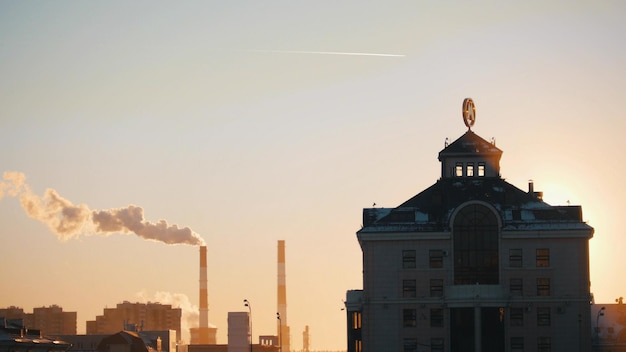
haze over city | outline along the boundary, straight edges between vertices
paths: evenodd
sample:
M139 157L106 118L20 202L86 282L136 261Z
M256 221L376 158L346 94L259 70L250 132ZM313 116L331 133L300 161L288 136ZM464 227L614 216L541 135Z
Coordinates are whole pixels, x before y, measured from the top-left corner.
M436 153L467 130L461 119L461 102L468 96L476 102L477 116L473 131L486 138L493 137L502 154L502 177L523 190L530 179L549 205L582 205L584 219L596 230L590 245L591 290L597 302L611 302L626 294L626 283L614 274L626 270L621 250L626 244L619 221L626 191L622 181L625 121L626 4L620 1L538 2L382 2L194 1L176 2L66 1L44 2L0 1L0 172L4 172L0 194L0 279L3 284L0 307L17 306L27 309L55 304L78 313L78 333L84 333L86 321L123 301L158 302L180 306L186 313L185 329L197 323L198 287L198 243L208 247L209 320L218 328L217 343L226 343L228 311L245 311L244 298L252 304L253 336L276 333L276 241L286 241L287 306L292 349L301 349L304 326L310 326L311 350L345 350L345 312L341 310L346 290L362 288L361 250L354 234L361 226L362 207L395 207L435 182L441 173ZM18 196L26 194L36 200L43 197L73 209L72 226L48 226L58 218L22 205ZM167 241L169 230L187 241Z

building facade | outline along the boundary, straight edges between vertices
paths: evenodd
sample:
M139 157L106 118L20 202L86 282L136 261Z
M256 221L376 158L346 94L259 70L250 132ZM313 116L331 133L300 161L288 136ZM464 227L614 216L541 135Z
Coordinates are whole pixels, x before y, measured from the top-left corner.
M0 309L0 316L9 319L21 319L25 327L29 329L35 329L39 330L46 335L63 335L76 334L77 330L77 312L64 312L62 307L56 305L52 305L48 307L38 307L33 309L33 313L25 313L22 308L12 306L7 308Z
M543 202L541 192L534 192L532 181L527 191L521 190L505 181L500 174L501 150L471 131L476 116L472 101L467 98L462 112L469 131L440 151L441 177L436 183L394 208L368 208L363 210L363 226L357 233L363 260L363 291L349 291L346 303L348 318L348 352L403 351L497 352L506 351L591 351L589 254L588 244L594 230L582 220L581 206L553 206Z
M250 312L228 312L228 352L248 352L252 343L251 339L250 322Z
M181 334L181 325L182 309L159 303L131 303L126 301L117 305L116 308L105 308L103 315L97 316L95 321L86 321L86 334L113 334L123 330L145 331L176 330L176 340L180 342Z

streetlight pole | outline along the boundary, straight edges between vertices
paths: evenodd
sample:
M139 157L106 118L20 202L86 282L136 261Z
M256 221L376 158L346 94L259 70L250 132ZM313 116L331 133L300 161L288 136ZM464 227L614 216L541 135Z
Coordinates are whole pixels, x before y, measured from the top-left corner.
M251 306L250 302L246 299L243 300L245 306L248 307L249 311L249 320L250 338L250 352L254 351L253 350L253 344L252 329L251 310Z
M277 318L279 322L279 344L280 352L282 352L282 324L281 317L279 312L277 312Z
M604 305L603 307L601 307L597 314L596 319L596 337L598 344L599 342L599 334L600 330L599 325L599 318L600 316L604 316L604 312L606 308Z

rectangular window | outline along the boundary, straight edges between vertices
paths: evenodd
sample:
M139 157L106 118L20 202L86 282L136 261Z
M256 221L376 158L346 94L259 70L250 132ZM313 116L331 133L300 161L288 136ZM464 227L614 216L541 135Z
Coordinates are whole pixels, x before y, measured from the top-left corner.
M523 254L522 249L509 249L509 266L512 267L522 267L523 265Z
M432 268L442 268L443 266L443 250L430 250L429 253L429 267Z
M523 279L521 278L511 278L510 281L510 294L513 296L523 296Z
M551 316L550 307L538 307L537 310L537 326L550 326L551 324Z
M458 177L462 177L463 175L463 164L461 163L456 163L455 170L455 176Z
M403 351L406 352L414 352L418 351L417 348L417 339L413 338L405 338L403 341Z
M416 268L416 251L414 250L403 250L402 252L403 268L405 269Z
M356 330L361 328L362 326L362 316L361 312L353 312L352 315L353 329Z
M539 267L549 267L550 263L550 250L548 249L537 249L536 252L536 266Z
M412 279L413 280L403 280L403 297L406 298L412 298L416 297L416 280Z
M517 307L514 307L510 308L510 325L512 326L516 326L520 327L523 326L524 314L524 308Z
M551 352L551 341L550 337L539 337L538 340L538 351L541 352Z
M430 282L430 296L433 297L442 297L443 295L443 280L441 279L431 279Z
M520 352L524 350L524 338L522 337L511 337L510 340L511 350L516 352Z
M444 318L443 309L439 308L432 308L434 309L430 309L430 326L433 327L443 327L444 325Z
M406 327L415 327L417 324L416 314L416 310L414 309L403 309L403 326Z
M466 176L469 177L474 177L474 164L472 163L468 163L466 169Z
M355 352L362 352L362 341L360 340L356 340L355 343Z
M482 163L482 162L478 164L478 176L480 177L484 177L485 175L485 163Z
M548 278L537 278L537 296L550 296L550 279Z
M433 352L444 352L444 339L442 338L431 338L430 343L431 347L430 351Z

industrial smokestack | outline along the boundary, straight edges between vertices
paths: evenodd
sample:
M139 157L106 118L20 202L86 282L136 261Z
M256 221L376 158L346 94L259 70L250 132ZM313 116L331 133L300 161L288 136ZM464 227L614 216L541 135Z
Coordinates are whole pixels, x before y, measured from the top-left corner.
M5 172L0 183L0 200L6 195L12 197L19 197L22 206L28 216L45 224L63 241L86 234L95 234L108 235L114 233L133 233L142 238L172 244L204 245L203 239L188 227L180 228L176 225L170 225L164 220L159 220L156 224L144 220L143 210L140 206L130 205L125 208L102 210L91 210L84 204L76 205L61 196L53 189L47 189L42 197L36 196L25 182L25 174L18 172Z
M285 252L285 240L278 240L278 258L277 269L278 273L277 282L277 295L278 311L280 318L278 321L278 334L280 337L281 350L285 351L290 351L290 339L289 328L287 324L287 310L286 287Z
M208 290L207 267L207 246L200 246L200 262L199 285L199 327L190 329L191 339L191 344L216 344L216 338L217 328L209 326L208 307Z
M200 281L199 290L199 327L202 329L206 329L209 327L208 310L208 292L207 288L208 284L207 271L207 246L200 246L200 266L199 283Z

